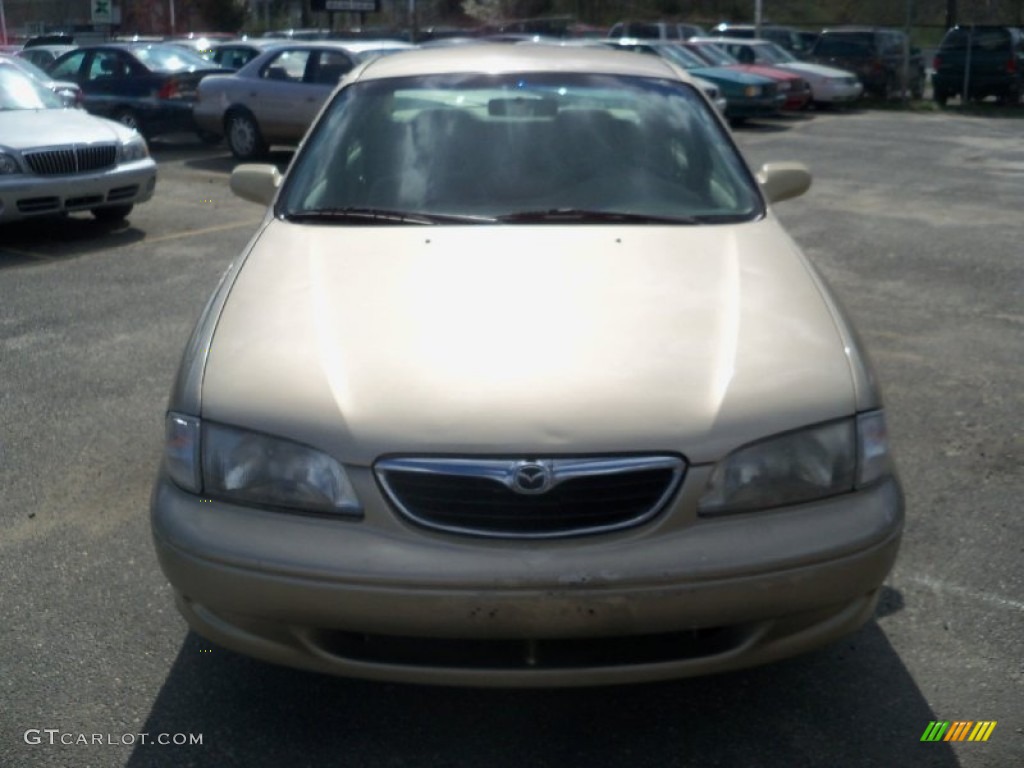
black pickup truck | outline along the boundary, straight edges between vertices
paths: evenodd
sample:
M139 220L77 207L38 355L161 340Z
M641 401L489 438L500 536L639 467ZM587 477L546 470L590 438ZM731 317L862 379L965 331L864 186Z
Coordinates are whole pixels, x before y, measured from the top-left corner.
M862 82L867 93L886 100L900 95L903 72L906 35L902 30L866 27L834 27L823 29L807 58L812 61L854 72ZM907 85L910 95L914 98L922 98L926 80L925 64L920 49L908 46L909 62Z

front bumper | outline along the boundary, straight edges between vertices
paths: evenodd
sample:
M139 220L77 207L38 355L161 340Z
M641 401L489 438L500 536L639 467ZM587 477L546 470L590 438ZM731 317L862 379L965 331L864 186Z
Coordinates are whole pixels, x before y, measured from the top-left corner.
M832 82L816 83L812 84L813 98L815 102L835 104L852 102L860 99L864 92L864 87L858 80L852 83Z
M49 215L88 210L110 206L142 203L151 199L155 189L157 170L155 162L150 159L144 159L99 172L62 176L13 175L0 178L0 223L16 221L36 216Z
M345 676L437 684L535 686L636 682L712 673L768 662L818 647L852 631L871 617L879 588L895 561L902 529L903 500L895 479L858 493L779 511L701 521L686 513L703 483L691 476L674 507L656 521L625 533L544 542L496 541L429 533L398 522L375 493L367 471L352 473L362 500L371 502L363 521L336 520L251 509L192 496L162 477L153 492L152 523L158 558L176 593L179 608L193 629L222 645L268 661Z
M763 97L749 97L742 95L734 95L724 94L727 100L726 109L726 117L733 118L764 117L777 115L785 102L785 95L779 94Z

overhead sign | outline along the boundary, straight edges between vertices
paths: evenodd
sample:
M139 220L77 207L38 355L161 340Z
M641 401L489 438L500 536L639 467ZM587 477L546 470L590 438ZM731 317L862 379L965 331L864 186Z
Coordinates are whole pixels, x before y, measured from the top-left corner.
M113 17L112 0L91 0L91 20L93 24L109 24L113 23Z
M316 11L339 12L380 12L380 0L311 0L311 10Z

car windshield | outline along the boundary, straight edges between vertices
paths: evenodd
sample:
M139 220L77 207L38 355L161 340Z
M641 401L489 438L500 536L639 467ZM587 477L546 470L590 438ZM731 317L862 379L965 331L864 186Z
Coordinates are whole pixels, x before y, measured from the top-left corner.
M767 43L756 46L757 61L772 64L785 64L799 61L798 59L779 45L775 43Z
M351 85L339 94L311 133L288 178L276 212L288 218L343 223L444 223L449 221L527 223L661 222L686 224L745 220L762 214L762 204L751 175L716 116L694 88L680 82L606 75L532 73L501 75L452 75L372 80Z
M658 51L661 56L686 69L705 68L709 65L698 56L698 55L679 45L665 45L659 46Z
M716 66L730 66L738 64L738 60L717 45L708 43L701 43L696 45L697 50L701 56L711 63Z
M41 82L48 83L52 80L51 76L42 69L26 59L19 57L11 57L11 63L23 71Z
M213 64L196 53L178 46L161 46L156 45L133 48L133 52L151 71L166 73L172 73L214 68Z
M13 65L0 64L0 111L15 110L58 109L65 107L64 101L50 90L39 83L31 77L17 69Z

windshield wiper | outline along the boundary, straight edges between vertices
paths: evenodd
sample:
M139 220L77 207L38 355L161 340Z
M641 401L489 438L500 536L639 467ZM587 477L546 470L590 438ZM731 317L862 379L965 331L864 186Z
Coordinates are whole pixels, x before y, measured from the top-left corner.
M350 222L370 224L379 223L424 225L447 224L472 224L495 223L493 218L478 216L419 212L373 208L354 207L322 208L282 212L285 220L301 222Z
M691 225L702 223L701 217L675 216L658 216L646 214L569 208L550 209L516 212L498 216L497 221L504 223L564 223L568 222L589 223L625 223Z

